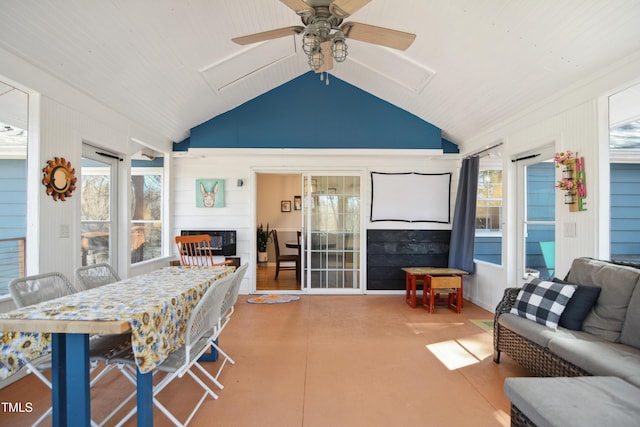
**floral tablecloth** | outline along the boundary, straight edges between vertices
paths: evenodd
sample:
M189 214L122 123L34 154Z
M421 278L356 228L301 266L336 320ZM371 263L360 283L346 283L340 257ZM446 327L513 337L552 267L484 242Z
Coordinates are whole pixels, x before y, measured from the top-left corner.
M235 267L219 266L215 267L169 267L82 292L1 314L0 318L14 318L40 320L69 320L90 321L127 320L131 325L133 349L140 372L150 372L170 354L184 344L184 333L189 315L204 293L216 280L233 273ZM0 332L0 379L10 376L31 360L51 351L51 333Z

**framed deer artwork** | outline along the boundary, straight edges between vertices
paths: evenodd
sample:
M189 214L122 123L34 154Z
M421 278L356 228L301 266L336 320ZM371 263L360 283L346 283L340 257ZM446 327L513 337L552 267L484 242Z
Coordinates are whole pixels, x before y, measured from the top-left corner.
M196 208L219 208L224 207L224 179L196 179Z

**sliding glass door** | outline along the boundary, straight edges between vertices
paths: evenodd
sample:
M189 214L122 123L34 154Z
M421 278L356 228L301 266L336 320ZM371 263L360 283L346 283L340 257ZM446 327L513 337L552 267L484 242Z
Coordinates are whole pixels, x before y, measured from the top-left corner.
M361 175L322 175L308 174L303 177L304 194L303 261L303 285L308 291L328 293L361 291L360 274L361 205Z

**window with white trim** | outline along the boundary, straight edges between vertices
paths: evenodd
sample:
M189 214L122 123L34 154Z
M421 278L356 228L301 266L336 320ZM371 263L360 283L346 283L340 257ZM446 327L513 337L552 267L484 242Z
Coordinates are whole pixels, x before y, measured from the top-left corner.
M163 176L162 157L153 162L133 161L131 173L131 264L161 257L163 253ZM148 162L150 166L140 166Z
M503 213L503 187L502 168L489 158L481 158L478 180L476 215L476 228L474 250L474 259L500 265L502 264L502 235Z

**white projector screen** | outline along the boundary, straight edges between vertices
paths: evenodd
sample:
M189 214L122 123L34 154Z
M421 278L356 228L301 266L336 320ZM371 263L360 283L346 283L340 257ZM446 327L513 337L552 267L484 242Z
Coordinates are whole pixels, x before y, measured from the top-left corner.
M371 221L393 221L450 223L450 195L451 173L434 174L408 173L387 173L371 172L372 184Z

